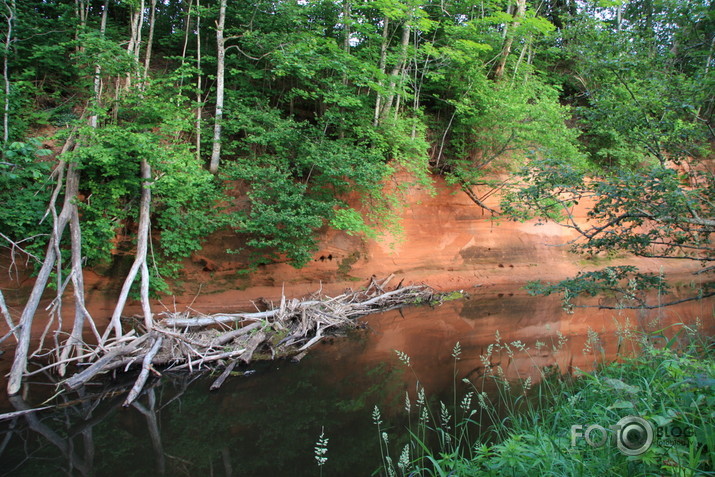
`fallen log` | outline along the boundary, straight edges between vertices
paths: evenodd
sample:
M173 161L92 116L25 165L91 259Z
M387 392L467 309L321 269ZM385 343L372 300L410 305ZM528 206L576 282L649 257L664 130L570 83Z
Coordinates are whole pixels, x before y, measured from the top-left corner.
M222 367L224 362L228 361L223 372L211 387L219 388L240 360L249 364L261 349L263 359L304 354L307 350L323 338L328 331L355 326L356 318L375 312L415 303L432 303L434 299L432 290L424 286L398 287L390 291L384 291L392 276L380 282L373 279L365 291L349 291L333 297L315 295L302 300L281 298L279 305L265 311L214 314L191 317L184 313L164 313L164 318L143 334L108 344L89 355L95 360L89 367L64 381L64 386L69 389L75 389L101 373L122 368L126 370L141 363L140 373L123 406L128 406L139 396L151 371L160 366L172 371L205 369L211 367ZM234 326L226 330L229 323Z

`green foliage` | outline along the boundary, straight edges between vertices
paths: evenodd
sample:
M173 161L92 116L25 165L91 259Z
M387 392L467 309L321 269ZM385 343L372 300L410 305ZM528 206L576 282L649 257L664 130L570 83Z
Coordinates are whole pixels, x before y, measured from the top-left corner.
M558 104L557 91L550 87L533 81L522 86L512 87L491 83L483 75L480 80L475 80L473 88L455 103L454 137L450 144L447 163L450 168L450 176L459 183L475 184L489 171L513 170L526 162L527 157L552 157L563 163L578 162L582 156L575 142L578 132L565 126L566 110Z
M49 239L52 219L43 220L52 190L53 183L47 180L55 162L41 158L50 152L42 148L40 139L30 139L26 142L12 142L2 152L2 162L0 162L0 201L3 205L0 209L0 229L5 236L28 251L39 256ZM10 246L3 238L2 240L4 248Z
M623 252L642 257L701 262L705 266L714 260L709 240L714 232L712 198L715 191L715 180L709 171L691 171L687 176L657 163L637 169L623 168L601 171L585 167L572 167L555 160L547 159L534 161L521 173L522 183L504 198L503 212L513 219L520 220L536 217L547 220L556 220L580 234L581 240L571 244L574 251L593 256ZM645 304L641 297L635 297L629 287L642 291L650 288L660 293L666 291L662 277L640 273L632 267L619 267L584 273L553 286L532 288L547 294L561 290L569 307L573 298L583 294L593 296L599 291L615 292ZM584 220L575 215L574 207L587 202L591 204ZM709 296L712 291L708 285L698 292L698 296Z
M564 49L573 70L573 76L580 81L572 86L580 90L583 106L578 109L578 117L585 132L584 140L591 158L599 164L636 167L646 158L677 161L702 154L708 134L707 120L702 119L703 106L712 100L712 95L703 89L703 84L712 82L702 41L712 37L713 21L705 21L695 28L691 19L701 17L702 6L694 2L637 5L631 2L626 9L626 16L635 15L620 31L605 26L604 21L586 14L581 15L563 32L568 45ZM640 6L653 24L649 27L639 23L644 17L634 12ZM694 63L688 51L699 50L700 61Z
M530 356L530 349L520 342L503 342L497 331L496 340L481 358L485 368L481 384L465 380L472 388L457 405L456 397L451 409L455 415L453 422L449 407L442 402L432 407L420 386L414 400L406 395L405 412L417 415L417 422L403 431L409 439L398 459L389 454L388 441L401 436L388 436L377 406L373 414L382 453L381 471L388 475L480 476L525 475L588 476L653 475L665 472L677 475L698 475L715 471L715 461L710 450L715 442L715 430L712 425L715 406L715 362L712 345L698 337L699 330L685 326L668 340L665 330L629 336L642 350L639 354L603 365L592 373L582 372L576 379L541 369L541 382L534 386L531 376L508 381L500 364L511 360L516 354ZM594 424L607 428L627 415L642 417L653 427L653 445L640 456L627 456L618 451L612 434L602 447L590 447L582 437L572 442L571 428L580 424L582 430ZM684 330L691 342L679 351L674 350L673 343ZM488 381L494 381L499 394L492 400L483 390ZM483 426L481 436L476 440L468 431L478 422ZM546 351L544 343L536 342L540 363ZM399 360L411 370L409 358L398 353ZM559 351L566 339L559 335L559 345L552 350ZM453 352L456 367L460 354Z
M218 227L232 226L260 261L286 259L299 266L310 260L319 233L329 226L372 237L385 230L399 236L397 218L402 190L411 185L430 187L430 168L467 189L477 185L501 186L488 174L510 172L531 161L532 166L519 199L506 205L507 214L520 220L539 215L571 221L567 209L590 193L602 198L588 219L612 224L609 229L583 229L593 235L580 247L590 254L615 249L654 257L653 244L663 256L710 257L703 245L709 240L713 181L703 172L671 175L650 165L676 162L687 171L691 157L706 156L715 106L711 40L715 27L706 4L672 1L640 3L595 2L581 4L549 2L537 8L529 4L517 27L509 1L497 0L474 3L459 1L386 0L356 4L318 1L233 3L227 7L226 102L223 113L221 175L234 183L214 181L201 167L211 145L216 45L208 39L219 14L215 4L188 8L180 2L158 2L151 68L143 81L143 64L127 52L128 12L137 2L110 2L106 31L100 32L101 2L89 2L81 23L73 3L29 0L18 3L15 34L8 53L10 138L21 141L36 127L65 128L92 114L100 117L97 131L81 130L78 150L70 156L83 168L80 203L88 257L93 264L132 250L140 185L137 164L147 158L154 169L153 235L164 273L177 273L181 259L200 247L201 240ZM20 234L38 234L31 226L45 212L38 194L6 214ZM595 166L610 168L592 182L578 180ZM496 79L494 69L509 44L505 73ZM653 204L645 217L635 214L637 201ZM100 98L94 98L95 71L100 71ZM202 29L201 60L198 53L199 15ZM394 186L387 195L382 188L391 176ZM686 180L696 185L692 191L678 185ZM235 186L239 194L229 199L226 190ZM192 151L198 130L204 139ZM401 34L410 31L406 46Z
M547 296L553 293L563 294L564 309L569 312L573 312L574 305L573 300L580 296L601 296L616 300L612 308L631 307L633 302L643 306L646 306L646 295L642 292L649 291L655 291L660 294L668 293L669 287L662 275L650 273L640 273L635 266L616 266L590 272L580 272L574 277L559 282L555 284L545 284L540 281L530 282L526 288L532 295L543 295Z
M226 128L247 138L232 145L240 153L234 162L225 167L226 178L247 184L248 206L236 214L237 232L248 235L247 245L276 258L281 254L297 266L307 263L316 249L316 232L330 222L351 233L372 233L359 212L349 207L343 198L349 192L379 190L381 182L388 170L382 155L365 145L346 139L327 139L321 130L312 125L282 118L275 110L252 110L236 107L240 113L227 121Z

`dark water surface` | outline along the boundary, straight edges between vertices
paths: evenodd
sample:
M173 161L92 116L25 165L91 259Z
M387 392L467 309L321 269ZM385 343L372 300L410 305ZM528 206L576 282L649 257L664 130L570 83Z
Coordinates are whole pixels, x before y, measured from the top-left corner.
M127 388L120 383L88 386L81 394L61 395L52 401L58 408L0 421L0 475L17 476L91 475L102 476L319 476L313 449L322 428L329 440L323 475L368 476L380 465L378 434L371 416L374 405L380 406L384 423L396 442L405 421L404 398L406 390L414 401L417 379L429 395L452 403L455 378L454 345L460 341L461 355L456 365L457 394L465 392L461 379L466 377L482 389L484 365L481 357L496 340L509 344L511 352L492 355L490 364L501 366L508 377L539 379L542 366L556 365L563 373L577 368L591 369L596 362L635 349L629 337L640 329L657 330L676 323L664 333L669 337L684 323L700 326L700 332L713 334L713 300L650 311L605 311L586 309L569 316L562 311L558 299L528 297L523 291L486 289L467 299L449 302L437 308L413 307L370 316L364 320L368 327L324 342L299 362L278 361L242 368L247 375L230 377L217 393L208 390L213 378L169 374L152 385L128 410L121 407ZM39 405L55 392L51 383L32 383L24 400L0 398L0 413ZM400 350L410 356L411 369L401 364L393 350ZM10 361L10 352L1 357Z

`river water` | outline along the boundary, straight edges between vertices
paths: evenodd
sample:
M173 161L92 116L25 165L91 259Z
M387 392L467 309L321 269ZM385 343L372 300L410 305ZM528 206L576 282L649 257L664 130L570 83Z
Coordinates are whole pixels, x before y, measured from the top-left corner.
M494 396L493 380L484 378L484 358L491 344L498 342L510 346L489 358L491 366L500 366L506 377L539 380L543 367L552 366L564 373L592 369L598 362L635 351L635 339L642 330L667 330L650 336L656 343L674 335L683 323L703 333L713 334L713 299L652 311L579 309L573 314L565 314L557 298L531 297L518 288L484 288L467 298L448 302L438 307L408 307L367 317L360 321L366 326L326 340L299 362L277 361L244 367L215 393L208 390L213 377L168 374L155 383L128 410L121 407L127 384L117 381L88 386L79 394L55 396L56 408L0 421L0 475L25 476L83 475L116 476L174 475L179 476L319 476L313 448L322 430L328 439L328 460L323 469L323 475L370 476L381 464L377 430L371 415L375 406L380 406L382 424L396 444L404 439L405 391L413 401L418 380L432 399L450 402L467 390L463 377ZM31 384L24 398L0 399L0 412L39 406L56 390L50 382L39 379ZM395 349L409 356L410 368L399 360ZM457 341L461 352L457 361L452 357ZM9 352L1 360L11 360Z

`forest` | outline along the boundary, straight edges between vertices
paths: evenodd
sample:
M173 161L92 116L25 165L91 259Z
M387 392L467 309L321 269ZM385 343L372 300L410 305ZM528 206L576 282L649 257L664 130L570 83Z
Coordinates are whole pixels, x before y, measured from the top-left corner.
M478 207L499 221L556 221L580 235L573 248L588 257L616 251L652 259L698 263L701 288L671 296L669 277L628 266L603 267L554 283L531 283L533 293L563 295L565 308L572 308L581 296L615 295L628 300L628 307L650 308L713 296L715 187L712 146L715 141L715 8L703 0L262 0L2 0L3 119L0 170L0 244L11 262L31 262L37 279L20 315L11 316L0 293L3 317L17 346L7 388L9 395L19 393L26 370L33 320L44 293L72 296L73 330L55 350L58 363L87 358L83 333L90 329L100 346L124 342L131 332L121 318L128 300L139 299L147 332L157 323L150 299L170 292L184 260L200 250L211 233L225 229L242 238L247 271L282 259L300 269L314 257L320 232L330 228L370 239L399 230L400 194L384 193L387 183L399 190L418 185L429 189L436 176L458 187ZM84 305L84 270L113 270L120 256L127 264L108 327L99 330ZM588 207L587 222L573 215L575 206ZM494 193L501 198L498 208L485 202Z

